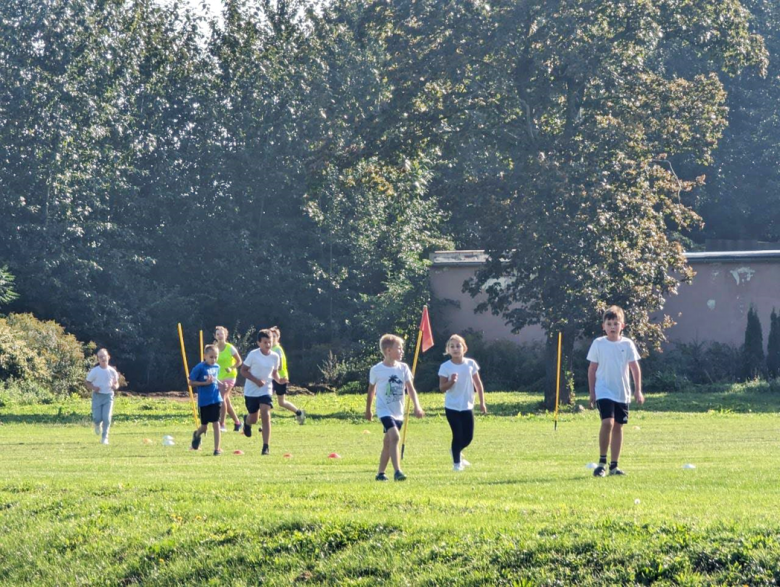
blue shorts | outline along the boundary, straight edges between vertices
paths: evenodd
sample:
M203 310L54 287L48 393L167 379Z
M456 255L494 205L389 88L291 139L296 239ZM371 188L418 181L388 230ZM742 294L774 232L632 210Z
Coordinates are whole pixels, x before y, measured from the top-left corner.
M389 416L379 418L384 428L385 433L392 428L396 428L400 431L403 425L403 420L399 420Z

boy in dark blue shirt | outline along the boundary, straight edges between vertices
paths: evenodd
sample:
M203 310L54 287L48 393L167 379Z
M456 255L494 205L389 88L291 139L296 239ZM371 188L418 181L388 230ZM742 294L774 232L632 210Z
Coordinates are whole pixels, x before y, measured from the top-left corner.
M222 454L221 445L221 435L219 423L221 405L223 401L218 386L218 377L220 368L217 363L218 349L213 345L207 345L204 349L204 360L193 368L189 377L189 385L197 388L199 409L201 425L193 434L191 450L199 450L202 435L207 431L209 422L213 424L214 436L214 457Z

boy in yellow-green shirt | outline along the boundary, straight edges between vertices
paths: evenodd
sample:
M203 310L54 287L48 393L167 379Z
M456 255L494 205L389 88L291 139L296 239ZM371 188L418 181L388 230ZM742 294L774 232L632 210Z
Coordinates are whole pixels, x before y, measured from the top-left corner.
M281 335L280 330L276 325L269 329L273 336L273 345L271 351L280 356L280 367L278 373L281 382L273 381L273 391L276 393L279 406L287 409L295 414L297 422L301 425L305 423L306 416L305 412L286 400L287 386L289 378L285 353L279 342Z

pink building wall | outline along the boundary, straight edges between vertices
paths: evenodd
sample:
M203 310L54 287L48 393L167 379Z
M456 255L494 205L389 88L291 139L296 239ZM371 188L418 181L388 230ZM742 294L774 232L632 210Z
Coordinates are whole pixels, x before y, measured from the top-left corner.
M692 283L681 287L678 295L669 297L664 311L678 323L667 331L669 341L715 341L737 345L743 344L748 311L752 303L756 307L763 330L765 344L768 336L771 310L775 307L780 313L780 251L742 251L738 252L720 252L690 253L686 255L696 274ZM453 332L460 332L469 328L483 332L486 340L507 339L522 343L543 340L543 332L539 326L528 327L513 335L502 319L489 313L475 314L474 310L482 298L472 298L462 291L463 282L473 275L484 259L482 251L442 251L431 254L430 282L434 298L454 300L459 304L445 307L445 319Z

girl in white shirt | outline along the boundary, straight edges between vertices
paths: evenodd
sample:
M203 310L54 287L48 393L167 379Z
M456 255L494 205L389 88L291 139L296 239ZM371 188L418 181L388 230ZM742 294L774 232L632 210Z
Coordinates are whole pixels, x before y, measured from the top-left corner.
M473 360L464 356L468 349L465 339L458 335L452 335L446 345L446 353L452 358L441 365L438 373L440 390L445 393L445 413L453 434L451 448L454 471L460 471L471 464L462 457L461 451L467 447L473 439L474 423L473 407L474 403L474 393L476 389L480 402L480 409L483 414L488 413L484 397L484 388L479 373L479 365Z

